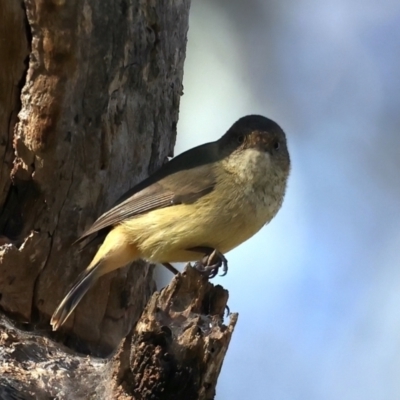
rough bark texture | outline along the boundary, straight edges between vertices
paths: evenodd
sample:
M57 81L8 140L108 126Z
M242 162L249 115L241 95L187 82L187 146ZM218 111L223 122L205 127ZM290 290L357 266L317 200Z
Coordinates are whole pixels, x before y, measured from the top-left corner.
M12 168L13 156L14 152L13 145L13 130L17 119L17 115L20 109L20 101L21 89L24 84L29 54L30 39L28 36L29 31L26 25L26 16L21 3L18 1L6 1L1 3L0 12L0 61L1 65L0 72L0 182L0 206L4 207L11 183L10 174ZM3 208L2 212L0 212L0 226L4 225L4 215L7 210ZM7 238L2 236L0 239L0 245L8 242Z
M161 164L172 151L175 138L187 34L189 1L160 2L144 0L98 1L26 0L25 3L7 2L2 10L0 25L2 30L1 53L1 122L2 163L0 191L0 232L4 245L0 251L0 307L18 320L40 329L47 329L49 317L76 278L93 256L94 246L82 252L71 244L93 220L124 192ZM136 266L107 276L86 296L66 326L68 344L102 355L112 351L129 331L154 288L149 268ZM28 70L23 67L31 45ZM18 109L19 120L14 128Z
M55 308L96 251L94 245L82 251L71 243L124 192L161 165L172 152L176 131L188 26L189 0L167 1L145 0L15 0L3 2L0 8L0 232L0 399L213 399L217 379L236 319L232 317L228 328L221 323L228 293L220 287L214 287L192 269L176 277L167 289L153 295L144 312L144 308L155 289L152 277L152 267L142 262L105 276L90 290L60 333L50 332L49 319Z
M237 318L237 314L231 314L229 326L223 325L223 316L229 293L220 286L213 286L193 268L186 268L183 274L176 276L169 286L160 292L154 293L134 330L122 344L114 357L108 360L99 359L71 354L64 348L45 337L26 333L18 330L5 319L0 319L0 399L63 399L80 400L93 399L180 400L213 399L215 394L215 386Z

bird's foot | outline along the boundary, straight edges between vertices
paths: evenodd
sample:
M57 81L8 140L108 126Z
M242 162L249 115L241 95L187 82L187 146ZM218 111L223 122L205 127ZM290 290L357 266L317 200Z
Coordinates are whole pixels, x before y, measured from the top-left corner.
M201 260L197 261L194 265L195 268L210 279L215 277L218 273L220 268L222 267L222 272L221 276L225 276L228 271L228 264L227 260L223 254L216 249L202 248L196 248L199 249L204 250L206 254Z

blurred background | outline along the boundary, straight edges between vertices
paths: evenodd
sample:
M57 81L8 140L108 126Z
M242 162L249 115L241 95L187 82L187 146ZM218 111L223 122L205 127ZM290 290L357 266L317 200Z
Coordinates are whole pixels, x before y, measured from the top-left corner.
M239 117L256 112L276 120L286 132L292 161L292 171L283 207L274 220L253 238L228 254L230 268L227 277L213 279L229 290L231 311L239 312L239 321L233 336L217 387L217 400L289 400L400 399L400 0L324 0L275 1L255 0L203 0L192 2L189 34L176 154L196 145L219 138Z

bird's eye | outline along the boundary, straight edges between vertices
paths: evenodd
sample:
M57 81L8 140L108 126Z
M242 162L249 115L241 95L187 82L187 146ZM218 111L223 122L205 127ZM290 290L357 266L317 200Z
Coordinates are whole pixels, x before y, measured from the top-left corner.
M279 150L280 146L280 143L279 142L275 142L273 145L273 146L275 150Z
M237 137L237 141L240 145L241 144L243 143L245 139L244 135L240 135Z

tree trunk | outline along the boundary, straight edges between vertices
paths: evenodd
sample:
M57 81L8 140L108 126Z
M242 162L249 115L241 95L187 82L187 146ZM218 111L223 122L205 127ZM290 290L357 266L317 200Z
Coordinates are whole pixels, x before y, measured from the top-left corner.
M222 364L238 315L232 313L229 325L223 325L223 315L229 293L220 286L213 286L193 268L188 267L183 273L176 276L169 286L153 295L134 329L123 342L113 357L105 359L78 356L70 353L43 335L28 334L14 328L6 318L0 318L0 345L3 349L0 355L0 399L69 399L73 400L100 399L180 400L213 399L215 394L215 387ZM22 394L26 397L16 397Z
M4 314L0 322L0 359L7 360L0 368L0 398L49 398L68 399L139 398L207 399L213 397L216 381L236 318L225 328L220 321L228 294L205 282L194 271L176 278L164 294L155 294L136 327L132 331L154 289L151 266L141 262L105 276L87 294L61 331L54 334L50 331L49 320L55 308L92 257L96 249L94 245L82 250L72 244L83 231L124 192L157 168L172 154L176 132L188 27L189 0L171 1L139 0L22 0L3 1L0 12L0 155L3 160L0 171L0 307ZM184 301L196 316L186 314L177 321L169 303L175 295L177 303ZM184 283L190 280L191 293L167 295L168 291ZM207 311L198 305L208 296L218 299L218 306L212 304ZM77 352L104 359L83 358L54 343L50 339L60 342ZM213 315L219 320L205 333L203 326L206 316ZM184 392L180 376L191 382L197 392ZM201 345L191 325L202 327L204 339ZM211 354L205 338L218 335ZM189 354L180 347L189 343L196 351ZM187 335L183 333L181 323L189 327ZM182 388L182 395L168 396ZM198 288L206 288L202 299ZM193 366L193 354L200 363ZM171 379L171 371L175 371L179 376ZM51 367L53 376L46 375ZM158 314L164 309L164 318ZM129 334L130 339L120 342Z

